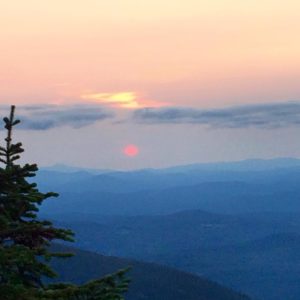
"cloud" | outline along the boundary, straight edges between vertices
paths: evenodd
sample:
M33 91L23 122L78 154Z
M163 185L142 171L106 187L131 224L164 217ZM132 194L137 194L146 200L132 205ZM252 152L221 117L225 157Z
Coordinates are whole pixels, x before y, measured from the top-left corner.
M39 130L45 130L59 127L68 126L74 128L79 128L93 124L113 117L112 113L97 105L30 105L17 107L16 117L21 120L20 129ZM0 111L3 116L9 113L9 106L1 106Z
M143 99L137 92L118 92L116 93L90 93L81 95L82 99L91 101L95 101L102 104L108 105L119 108L134 109L142 108L147 107L162 107L168 104L163 102L158 101L148 100Z
M259 128L266 129L281 128L295 126L300 126L300 102L287 102L285 103L257 104L253 105L235 106L218 109L210 109L202 110L198 109L177 107L157 109L149 108L136 110L133 115L133 120L139 123L152 124L160 124L164 123L169 124L176 124L180 123L205 125L212 128Z
M124 108L137 108L139 107L139 103L137 101L137 97L136 93L132 92L121 92L117 93L95 93L85 94L81 96L81 98L87 100L91 100L103 103L104 104L109 104Z

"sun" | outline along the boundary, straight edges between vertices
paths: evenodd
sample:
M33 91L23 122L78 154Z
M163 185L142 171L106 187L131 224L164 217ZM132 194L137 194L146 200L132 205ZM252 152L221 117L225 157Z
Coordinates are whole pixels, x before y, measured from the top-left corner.
M130 144L126 146L125 146L123 150L123 152L126 156L130 157L134 157L138 155L139 153L139 149L136 145Z

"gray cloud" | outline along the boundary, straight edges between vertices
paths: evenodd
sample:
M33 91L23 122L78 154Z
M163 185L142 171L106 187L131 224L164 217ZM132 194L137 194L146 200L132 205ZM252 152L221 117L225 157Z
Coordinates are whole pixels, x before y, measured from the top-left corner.
M135 122L148 124L160 124L164 123L169 124L176 124L180 123L205 125L214 128L260 128L267 129L288 127L295 126L300 126L300 102L287 102L285 103L259 104L251 105L235 106L219 109L212 109L202 110L198 109L177 107L169 108L148 108L136 110L133 115L133 119Z
M20 129L39 130L45 130L57 127L68 126L74 128L79 128L93 124L99 121L102 121L114 117L113 113L106 110L101 107L94 105L30 105L17 107L16 117L21 120ZM9 113L9 106L1 106L0 111L3 116Z

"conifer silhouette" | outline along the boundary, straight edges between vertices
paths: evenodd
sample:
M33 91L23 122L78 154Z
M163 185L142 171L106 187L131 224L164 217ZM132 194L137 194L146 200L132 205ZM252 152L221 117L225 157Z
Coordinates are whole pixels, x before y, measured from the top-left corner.
M0 161L4 167L0 167L0 296L1 300L39 300L44 299L75 300L79 299L94 300L114 300L123 299L122 295L127 288L128 282L124 277L125 271L123 270L100 279L88 283L82 286L67 284L58 284L48 285L44 283L46 278L54 278L56 275L49 265L50 260L55 257L62 258L70 257L70 254L62 253L53 253L50 249L51 242L55 240L72 241L73 231L54 227L52 223L46 220L39 220L37 213L42 202L51 197L55 197L59 195L53 192L45 193L40 192L36 184L28 180L35 176L38 169L37 164L27 164L23 165L17 164L21 154L24 150L21 143L13 144L12 139L13 128L21 122L14 118L15 106L11 106L10 116L4 118L5 128L7 133L4 147L0 146Z

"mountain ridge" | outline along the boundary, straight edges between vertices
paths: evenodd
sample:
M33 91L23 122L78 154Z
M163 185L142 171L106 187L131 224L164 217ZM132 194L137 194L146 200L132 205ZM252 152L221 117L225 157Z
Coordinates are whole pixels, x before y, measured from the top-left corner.
M131 267L128 276L132 278L128 293L124 296L126 300L250 300L249 297L222 286L214 282L190 273L180 271L166 266L150 263L146 263L114 257L109 257L78 249L56 244L54 247L54 251L75 253L75 256L71 258L64 264L64 260L55 260L52 264L54 268L60 275L59 280L76 283L82 283L86 281L104 276L108 273L111 273L120 269Z

